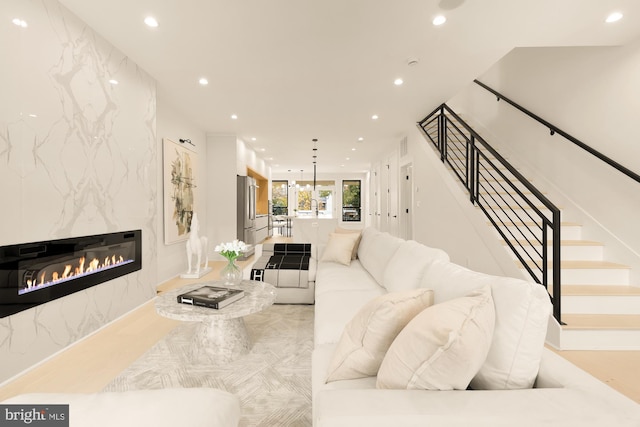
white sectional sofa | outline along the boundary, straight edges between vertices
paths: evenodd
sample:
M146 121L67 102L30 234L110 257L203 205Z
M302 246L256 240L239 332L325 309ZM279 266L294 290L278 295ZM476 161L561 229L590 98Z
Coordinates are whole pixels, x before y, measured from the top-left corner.
M166 427L186 426L193 427L235 427L239 424L241 412L239 397L223 390L208 388L169 388L165 389L94 393L34 393L19 395L1 402L2 405L21 405L27 411L30 405L69 405L69 427L137 427L143 426ZM30 423L17 423L26 426ZM37 421L32 425L39 425Z
M342 235L332 234L319 260L316 278L314 351L312 361L313 417L315 427L360 426L604 426L640 426L640 406L543 346L552 305L546 292L540 285L518 279L492 276L472 271L450 262L445 252L368 228L362 232L357 249L357 260L347 256L349 241Z

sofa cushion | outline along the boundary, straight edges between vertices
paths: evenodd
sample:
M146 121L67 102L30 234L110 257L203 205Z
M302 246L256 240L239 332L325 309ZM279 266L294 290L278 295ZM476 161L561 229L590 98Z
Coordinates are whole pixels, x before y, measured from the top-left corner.
M399 334L389 349L380 367L377 380L377 388L437 390L465 390L482 365L488 353L494 328L495 314L490 287L486 286L468 296L454 299L438 304L426 309L416 316Z
M330 366L328 375L327 382L371 376L375 376L389 347L398 334L413 317L433 303L433 291L422 289L415 289L409 291L388 293L375 298L364 305L350 322L345 327Z
M378 286L375 288L357 290L347 290L332 292L316 293L316 300L314 320L314 345L332 343L338 343L346 325L367 302L377 297L386 293L383 287Z
M383 280L384 272L390 260L404 240L390 235L389 233L379 231L369 226L363 230L358 250L358 258L365 269L371 274L378 284L382 284Z
M540 285L520 279L488 275L470 270L450 262L434 261L427 270L420 286L434 290L435 304L465 295L476 289L491 285L496 314L495 330L490 350L486 360L478 373L471 382L471 387L475 389L520 389L532 387L537 375L551 309L550 299L545 289Z
M424 272L433 261L437 259L449 261L449 257L447 253L440 249L430 247L411 240L402 243L390 260L384 272L382 285L390 292L406 290L418 288Z
M55 404L69 404L70 426L114 427L136 427L140 426L169 427L181 426L200 427L230 427L239 425L241 411L239 397L225 391L211 388L177 388L173 389L140 390L117 392L89 393L35 393L19 395L2 402L4 404L46 405Z
M321 261L328 262L336 262L345 265L349 265L352 259L352 254L355 246L360 237L359 233L330 233L329 241L328 242L321 257Z
M351 260L350 266L346 266L338 263L330 262L320 262L318 268L316 283L316 294L338 291L351 290L369 290L373 289L380 290L384 290L362 266L359 260Z

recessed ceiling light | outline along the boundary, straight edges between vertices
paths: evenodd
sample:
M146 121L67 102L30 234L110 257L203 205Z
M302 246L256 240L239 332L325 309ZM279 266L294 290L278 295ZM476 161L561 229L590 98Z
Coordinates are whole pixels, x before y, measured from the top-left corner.
M117 85L119 82L115 79L111 79L110 78L109 83L113 85Z
M254 137L251 138L252 141L256 141L256 138Z
M355 147L350 150L352 151L356 151L356 148Z
M363 137L359 137L358 140L360 142L361 142L365 139Z
M613 12L606 18L605 22L610 23L616 22L623 18L623 14L619 12Z
M380 117L376 114L375 114L370 117L374 120L376 120Z
M231 117L231 119L235 120L239 118L238 117L236 114L232 114Z
M439 15L435 17L432 22L434 26L439 26L445 23L446 21L446 17L442 15Z
M345 160L350 160L350 158L348 157L346 157Z
M260 153L261 152L265 152L266 150L266 148L259 148Z
M36 118L38 117L37 114L34 114L32 113L27 115L32 118Z
M199 84L204 86L209 84L207 83L209 83L207 79L203 77L199 79Z
M155 18L151 16L147 16L144 20L144 23L148 26L154 28L158 27L158 22Z
M29 25L23 20L18 18L14 18L12 21L14 24L23 28L25 28Z
M403 79L399 78L397 78L394 80L394 84L397 86L399 86L403 84Z

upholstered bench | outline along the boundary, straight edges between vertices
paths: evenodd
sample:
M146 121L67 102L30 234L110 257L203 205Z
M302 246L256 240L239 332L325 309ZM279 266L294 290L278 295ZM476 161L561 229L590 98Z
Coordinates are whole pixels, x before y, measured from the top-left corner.
M252 267L250 280L263 281L277 287L276 304L314 304L316 261L312 256L312 245L308 243L273 243L262 245L262 255Z
M87 394L75 393L36 393L19 395L0 403L2 405L69 405L69 427L137 427L141 426L168 427L182 426L197 427L236 427L239 423L241 411L239 397L223 390L208 388L176 388L172 389L142 390L118 392L91 393Z

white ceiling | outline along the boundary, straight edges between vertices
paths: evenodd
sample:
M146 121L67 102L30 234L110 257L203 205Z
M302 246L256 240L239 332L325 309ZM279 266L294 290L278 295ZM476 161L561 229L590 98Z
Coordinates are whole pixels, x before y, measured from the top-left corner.
M205 133L236 134L268 161L274 172L312 170L312 138L318 138L318 172L368 170L370 162L391 148L415 123L483 72L516 46L620 45L640 37L640 0L235 0L59 0L63 4L157 80L158 105L169 101ZM605 17L616 9L626 16L616 24L604 24ZM160 22L155 30L145 26L142 19L151 14ZM439 28L430 24L434 16L444 14L449 20ZM210 84L204 88L198 84L199 77L206 77ZM402 87L392 84L396 77L405 79ZM408 66L408 58L419 58L418 65ZM380 115L377 121L370 119L373 114ZM194 138L190 135L176 135L182 138Z

